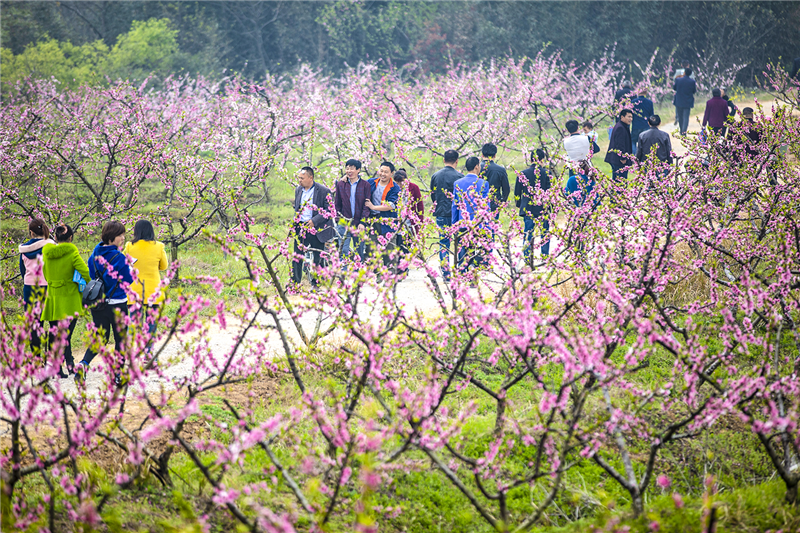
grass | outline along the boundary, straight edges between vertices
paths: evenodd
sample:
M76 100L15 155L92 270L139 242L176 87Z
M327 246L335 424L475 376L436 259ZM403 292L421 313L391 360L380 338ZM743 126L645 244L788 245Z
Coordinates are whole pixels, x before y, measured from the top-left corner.
M783 504L783 484L771 478L773 470L753 435L733 419L726 419L697 437L667 446L659 455L656 470L672 479L672 490L684 495L685 507L677 509L670 494L663 494L651 485L646 500L646 517L631 520L628 495L593 461L585 461L566 474L563 489L535 531L558 532L587 531L608 526L615 521L633 531L651 531L651 523L659 523L662 531L697 531L707 504L698 488L709 473L716 478L720 493L713 498L719 509L719 531L757 531L800 526L800 512ZM227 513L210 504L209 488L195 465L182 453L172 459L176 485L173 490L162 489L153 478L144 477L132 489L115 494L102 515L109 531L189 531L197 529L197 517L207 512L210 531L233 531L237 526ZM370 497L371 504L385 511L366 513L386 531L490 531L489 527L462 495L422 454L411 454L414 467L396 474L392 482ZM234 281L246 275L242 263L201 237L181 248L182 277L216 274L226 278L225 298L236 297ZM476 413L465 423L462 434L465 453L477 457L487 452L495 423L495 403L486 395L469 386L449 402L453 413L469 402L477 403ZM225 484L233 489L260 479L272 484L272 505L290 510L294 505L280 479L273 484L268 457L262 452L252 452L239 469L230 472ZM277 179L270 203L253 209L258 231L267 229L279 234L291 214L292 185ZM281 380L276 391L253 406L256 419L263 420L288 410L300 397L292 381ZM509 391L509 415L530 420L535 412L540 391L525 380ZM674 362L665 352L656 351L648 367L631 378L645 388L670 378ZM517 488L510 496L509 508L515 517L532 511L545 495L543 486ZM113 466L82 459L78 467L93 479L99 491L113 491ZM200 412L216 423L234 423L219 397L209 397ZM502 467L509 473L524 471L532 451L521 446ZM316 395L329 388L332 380L327 374L306 374L306 385ZM501 369L475 369L475 377L492 386L499 387L504 377ZM97 237L79 233L76 242L85 258L91 251ZM424 363L403 369L411 386L426 373ZM31 477L22 485L26 494L35 495L45 491L43 481ZM194 284L179 287L183 292L217 298L210 288ZM276 447L276 454L290 469L300 468L287 448ZM330 531L350 531L353 525L340 514L334 517ZM212 424L206 424L204 436L224 440L229 435ZM25 229L4 221L4 233L23 239ZM500 162L525 168L518 152L513 158L501 153ZM293 429L296 434L313 435L311 423L308 419ZM345 489L345 498L358 498L361 488L353 481ZM634 442L631 449L639 466L646 448ZM367 418L378 408L368 401L359 413ZM545 370L554 383L562 378L559 367ZM142 214L154 211L157 203L151 201L142 205ZM611 171L598 155L594 162L603 172ZM604 152L609 140L599 128L601 147ZM465 476L467 487L476 492L475 483ZM599 401L593 397L590 408L599 409ZM710 350L715 348L716 339L708 339ZM401 509L397 516L385 508ZM624 403L626 397L616 396L614 400ZM316 481L312 478L305 480L308 487ZM684 298L684 294L675 294L676 301ZM613 455L609 461L619 467Z

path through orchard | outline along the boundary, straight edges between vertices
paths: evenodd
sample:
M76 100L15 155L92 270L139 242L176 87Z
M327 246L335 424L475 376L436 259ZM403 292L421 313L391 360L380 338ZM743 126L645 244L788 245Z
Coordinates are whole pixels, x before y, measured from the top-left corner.
M424 316L432 318L441 314L441 308L425 270L421 268L411 268L407 277L398 283L395 293L397 305L407 314L420 313ZM190 356L181 354L185 342L198 335L194 332L187 334L176 334L162 350L159 360L166 375L173 379L189 376L193 371L193 364ZM227 317L227 327L223 328L215 321L208 319L206 325L210 351L219 354L230 352L239 336L241 323L233 317ZM288 335L293 350L302 350L302 341L288 312L284 310L279 315L280 324ZM349 333L339 328L335 329L320 342L325 348L333 351L349 341ZM661 127L672 135L673 150L677 156L685 156L688 151L671 120ZM89 394L96 394L104 384L105 377L103 373L91 370L87 374L86 389ZM266 343L276 358L284 355L284 348L279 334L273 329L268 331ZM359 310L359 318L364 319L368 318L376 324L380 319L380 312L365 303ZM155 376L145 379L148 394L160 391L163 386L172 386L162 379ZM302 315L299 322L306 331L314 331L318 316L317 312L310 312ZM483 289L499 289L499 278L490 273L482 277ZM702 114L691 116L689 132L698 132L702 129L697 118L702 119ZM438 257L428 249L427 266L435 271L438 267ZM367 302L374 300L378 293L373 286L363 292L362 301ZM72 380L62 382L63 391L69 395L78 392ZM320 330L327 330L336 319L323 313ZM444 284L439 279L439 285L447 305L453 305ZM771 114L773 101L763 101L761 105L767 115ZM755 101L736 102L739 109L749 106L755 108ZM303 300L303 293L289 297L295 305ZM558 247L558 238L551 236L551 251ZM511 243L512 249L518 253L522 246L521 242ZM264 335L264 329L249 334L250 338ZM272 320L264 315L261 322L266 324ZM549 265L549 269L557 268L557 265ZM558 226L564 221L559 219Z

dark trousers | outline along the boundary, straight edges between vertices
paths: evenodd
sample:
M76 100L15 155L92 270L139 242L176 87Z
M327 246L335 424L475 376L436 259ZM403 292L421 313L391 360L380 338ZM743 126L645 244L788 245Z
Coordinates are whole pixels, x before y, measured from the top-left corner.
M43 302L46 291L46 286L37 286L23 285L23 299L26 312L38 302ZM41 344L40 331L44 329L44 321L39 318L38 324L33 322L36 318L32 316L31 325L30 348L33 353L36 354L41 352Z
M676 107L676 113L679 125L680 133L685 134L688 128L690 118L691 108Z
M324 249L324 244L318 238L318 237L307 232L304 234L300 227L296 225L295 229L294 256L292 262L292 280L297 284L302 283L305 252L310 250L313 254L313 264L317 267L322 266L322 252ZM317 284L312 276L312 285Z
M101 304L91 309L92 318L95 325L101 335L102 344L106 344L109 340L110 332L114 332L115 350L118 354L121 352L122 344L126 331L126 327L124 323L120 323L124 316L128 314L128 305L126 301L122 303L110 305L106 304ZM82 362L88 366L97 354L90 345L85 354Z
M66 344L63 349L63 358L69 368L70 367L74 366L74 360L71 345L71 339L75 328L77 324L77 317L72 317L69 322L66 341ZM49 341L49 346L52 348L55 342L55 335L51 332L48 337ZM51 329L58 327L60 321L50 321L49 324ZM61 365L61 359L55 359L59 366Z
M618 166L611 163L612 173L612 178L616 184L622 183L626 181L628 177L628 170L622 171L625 166Z
M718 135L723 136L724 136L725 132L725 127L723 126L719 127L710 127L711 130Z

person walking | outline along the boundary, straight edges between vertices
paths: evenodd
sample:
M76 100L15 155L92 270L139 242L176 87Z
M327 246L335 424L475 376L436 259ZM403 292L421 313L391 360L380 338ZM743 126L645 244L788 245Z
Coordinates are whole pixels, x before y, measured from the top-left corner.
M409 217L405 219L403 224L405 231L398 233L397 239L399 247L404 254L408 254L410 250L408 243L409 240L416 240L419 234L424 215L424 204L422 200L422 195L419 186L409 180L406 169L400 168L394 173L394 181L401 187L400 196L402 205L411 206L410 212L404 213Z
M112 330L114 337L114 346L117 359L114 365L115 385L122 385L120 374L123 365L122 346L127 328L124 317L128 314L128 298L126 290L133 280L128 260L121 250L124 242L125 228L123 224L117 221L109 221L104 224L101 234L101 242L97 244L89 258L88 264L90 277L102 279L105 295L103 301L91 308L92 320L100 336L100 346L107 344ZM80 364L75 367L75 379L79 384L84 382L87 369L98 352L96 348L97 344L93 343L87 349Z
M616 90L614 97L614 103L620 105L628 102L623 102L623 100L627 100L631 97L633 92L631 82L626 80L625 82L624 80L620 89Z
M630 126L633 120L633 112L629 109L623 109L620 113L619 120L613 128L610 139L608 150L606 155L604 161L610 165L612 169L612 179L618 183L627 179L628 171L624 169L634 161L631 157L632 149Z
M491 189L491 210L498 218L500 205L506 202L510 194L510 185L506 169L502 166L498 165L494 160L497 153L497 147L491 143L487 143L482 146L481 152L484 159L481 163L481 176L489 185Z
M569 175L572 176L575 174L575 169L580 162L588 160L590 151L593 148L589 136L579 133L579 123L575 120L570 120L565 123L565 127L569 135L563 139L563 145L569 161Z
M42 249L43 266L42 271L48 286L41 318L49 323L51 330L49 344L52 350L54 343L54 331L61 321L68 320L66 340L63 351L63 360L66 364L66 374L62 369L61 358L57 359L59 367L59 376L63 378L74 372L74 362L71 344L71 339L77 323L78 316L83 310L82 299L78 284L74 280L76 271L83 281L88 282L91 278L89 269L80 254L76 246L72 243L74 234L73 229L65 223L54 227L55 243L47 243Z
M491 211L492 197L492 186L488 181L480 178L478 174L481 170L481 161L476 157L471 157L466 160L465 167L467 171L466 176L454 182L454 195L452 205L451 218L453 226L460 227L458 238L457 262L460 272L465 273L477 266L486 265L486 255L491 252L490 248L492 236L485 224L475 223L479 210L486 207L486 199L489 199L489 210Z
M696 81L691 77L692 69L687 67L684 76L676 79L673 85L675 91L675 95L673 101L675 105L681 135L685 135L688 128L690 114L694 104L694 95L696 92Z
M632 98L633 121L631 125L631 135L632 149L631 153L635 154L637 150L637 144L641 133L648 130L649 126L647 119L654 114L654 108L652 100L647 98L648 92L645 88L637 95Z
M545 191L550 189L551 181L546 165L546 152L541 148L530 153L531 165L518 176L515 186L514 193L516 205L519 209L519 216L523 217L524 229L523 245L525 262L532 266L533 256L531 248L535 233L541 233L543 240L540 251L543 258L549 256L549 222L542 204L534 202L534 195L537 190Z
M738 108L729 96L725 87L720 88L722 98L727 102L728 106L728 115L724 132L724 136L727 136L727 132L729 131L730 125L734 123L734 119L738 110Z
M585 161L580 164L577 173L569 178L563 192L567 198L571 199L575 206L579 207L583 206L594 190L596 184L595 175L598 171L590 165ZM600 204L599 199L595 198L593 204L593 210Z
M689 62L684 63L682 68L676 69L675 74L673 79L673 83L678 79L684 77L686 69L689 68ZM674 94L672 103L676 110L674 124L674 126L678 126L679 122L678 117L679 119L678 108L675 103L676 99L676 94Z
M155 240L155 233L153 225L148 220L138 220L134 226L133 240L125 245L123 253L129 257L136 273L133 281L130 285L127 304L132 305L138 301L141 305L141 309L148 332L152 335L156 332L158 308L163 300L163 295L158 291L161 281L160 271L166 270L168 265L164 244Z
M326 243L334 237L333 219L329 216L331 191L321 183L315 182L314 170L307 166L300 169L297 175L299 183L295 190L294 210L296 214L293 228L294 240L292 267L292 282L298 285L302 282L305 253L311 250L314 266L318 268L323 265L322 253ZM316 276L312 276L311 283L312 287L316 287L317 283Z
M390 253L394 248L396 240L397 224L397 208L400 196L400 187L393 179L396 169L392 162L385 161L379 166L378 175L369 180L370 190L370 196L366 201L367 207L371 210L370 219L372 223L372 240L374 245L378 244L380 236L386 239L385 250L382 256L384 266L389 266L391 262Z
M30 239L19 246L19 269L23 282L23 301L25 310L30 310L36 302L40 302L44 299L47 286L47 282L43 273L43 265L42 248L48 244L55 244L53 240L49 238L49 229L44 221L39 218L35 218L30 221L28 226ZM37 324L31 324L31 330L30 347L34 354L41 351L40 334L43 328L43 321L38 319Z
M353 234L353 229L357 229L360 234L365 228L366 221L369 217L370 211L366 204L370 194L370 187L367 181L360 178L360 171L362 167L361 161L354 159L348 159L345 164L345 179L337 181L335 189L336 231L339 244L339 250L342 257L349 257L352 245L357 250L359 257L363 255L364 245L362 239Z
M464 177L457 169L459 154L456 150L451 149L444 152L444 167L432 175L430 183L430 197L434 207L434 215L439 231L439 253L440 267L444 281L449 281L450 271L450 235L449 230L452 223L452 200L455 182Z
M662 164L667 162L670 166L673 162L671 140L669 134L659 129L661 122L660 116L654 115L648 118L650 128L639 136L639 142L636 155L639 162L644 163L648 157L653 157ZM658 171L659 177L666 177L670 169L662 169Z
M706 102L706 104L702 126L704 129L707 125L718 135L722 135L724 132L729 113L728 102L721 97L721 90L715 87L712 91L712 98Z

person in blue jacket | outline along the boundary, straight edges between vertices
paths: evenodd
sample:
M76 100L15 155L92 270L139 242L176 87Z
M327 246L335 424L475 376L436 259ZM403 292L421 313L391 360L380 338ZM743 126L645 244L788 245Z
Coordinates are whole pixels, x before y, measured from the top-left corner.
M485 232L484 236L488 241L492 238L490 229L484 224L475 224L476 212L483 206L491 210L491 200L487 201L492 188L491 183L477 176L481 172L480 161L477 157L471 157L466 160L467 175L454 183L454 191L452 205L451 219L453 227L461 227L458 241L470 241L466 244L457 245L457 263L461 272L466 272L476 266L486 264L486 247L477 242L481 237L480 232Z
M95 247L88 260L89 272L92 279L102 276L105 296L104 301L91 309L93 322L100 334L104 344L108 342L111 330L113 330L117 360L121 360L120 353L126 330L124 318L128 313L128 297L125 289L133 280L129 264L125 256L121 251L124 242L125 228L123 224L117 221L108 221L103 227L101 236L102 242ZM75 381L84 382L86 370L97 353L94 344L89 346L81 362L75 369ZM121 363L116 363L115 368L115 384L120 385ZM100 263L99 258L104 259L107 265Z
M684 76L676 79L673 86L675 93L674 102L681 135L685 135L688 128L690 114L694 104L694 95L696 92L696 81L691 77L692 69L687 67L684 72Z
M655 114L653 102L648 97L648 91L644 88L631 100L633 115L633 121L631 127L631 131L632 153L636 155L639 136L641 133L649 130L648 118Z
M596 170L583 160L577 173L569 177L564 192L566 196L572 200L576 207L581 207L592 194L596 183L594 177ZM599 199L595 197L593 201L593 210L600 204Z

